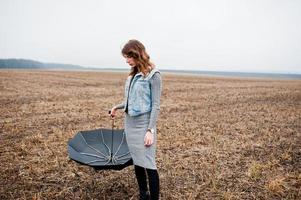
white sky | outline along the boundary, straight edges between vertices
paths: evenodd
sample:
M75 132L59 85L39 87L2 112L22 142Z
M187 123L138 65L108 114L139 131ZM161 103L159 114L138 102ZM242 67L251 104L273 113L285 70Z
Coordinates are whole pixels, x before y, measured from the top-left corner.
M128 67L120 53L122 46L130 39L138 39L144 44L153 61L159 69L184 69L230 71L288 72L301 74L301 0L177 0L130 0L124 1L118 0L0 0L0 58L24 58L47 62L67 63L93 67L113 67L124 68Z

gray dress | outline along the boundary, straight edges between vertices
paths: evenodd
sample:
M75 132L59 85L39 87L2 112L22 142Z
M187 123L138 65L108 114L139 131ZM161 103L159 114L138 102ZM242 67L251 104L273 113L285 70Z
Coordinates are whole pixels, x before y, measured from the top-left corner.
M160 73L155 73L150 80L151 85L152 107L151 111L147 113L137 116L130 116L125 111L125 121L124 119L125 127L126 139L128 144L129 150L133 160L134 165L137 165L146 168L153 169L157 169L156 164L156 151L157 137L156 122L159 114L160 106L160 100L162 88L162 82ZM148 128L152 128L155 130L154 137L154 143L150 146L144 146L144 138ZM114 107L118 109L122 109L126 106L124 102Z

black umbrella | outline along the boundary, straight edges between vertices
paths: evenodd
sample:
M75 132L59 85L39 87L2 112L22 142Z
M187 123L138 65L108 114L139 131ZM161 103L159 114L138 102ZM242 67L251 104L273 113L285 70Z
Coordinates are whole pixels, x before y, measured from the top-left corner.
M68 149L69 157L73 160L79 163L90 166L98 170L107 169L111 169L120 170L128 166L133 164L129 150L127 145L125 133L123 129L118 130L114 130L114 121L113 119L112 129L99 129L83 131L78 132L73 138L68 141Z

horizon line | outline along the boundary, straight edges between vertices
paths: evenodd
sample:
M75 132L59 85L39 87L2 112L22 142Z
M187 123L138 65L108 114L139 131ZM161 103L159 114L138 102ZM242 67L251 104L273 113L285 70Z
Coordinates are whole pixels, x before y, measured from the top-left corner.
M187 71L192 72L220 72L239 73L246 73L273 74L292 74L301 75L301 71L297 71L277 70L272 71L262 70L226 70L228 69L223 70L219 70L201 69L190 69L192 68L185 69L185 67L173 66L169 67L174 69L169 69L165 67L159 67L160 70L171 71L178 71L183 72ZM39 62L47 64L56 64L71 65L80 67L84 69L96 69L111 70L109 69L118 70L126 70L130 68L124 67L115 67L117 66L111 67L100 67L83 65L77 64L73 64L65 62L58 62L54 61L54 62L36 60L24 58L0 58L0 60L3 59L29 60L32 61Z

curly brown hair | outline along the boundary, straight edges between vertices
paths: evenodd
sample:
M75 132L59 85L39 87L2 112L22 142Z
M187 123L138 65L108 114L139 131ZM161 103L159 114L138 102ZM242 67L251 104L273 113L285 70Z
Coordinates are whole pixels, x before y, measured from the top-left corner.
M121 52L123 56L126 56L134 59L136 63L136 66L131 68L131 70L129 74L130 76L134 76L136 73L141 72L145 75L152 70L156 66L150 61L150 57L147 53L145 47L140 41L134 39L130 39L123 47Z

